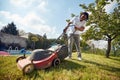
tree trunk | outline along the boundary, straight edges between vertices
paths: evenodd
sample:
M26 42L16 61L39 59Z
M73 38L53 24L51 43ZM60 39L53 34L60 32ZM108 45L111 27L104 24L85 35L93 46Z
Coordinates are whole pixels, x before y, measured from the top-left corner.
M34 44L34 50L35 48L35 41L33 42Z
M109 37L108 42L108 44L106 53L106 57L109 58L109 56L111 49L111 41L112 41Z

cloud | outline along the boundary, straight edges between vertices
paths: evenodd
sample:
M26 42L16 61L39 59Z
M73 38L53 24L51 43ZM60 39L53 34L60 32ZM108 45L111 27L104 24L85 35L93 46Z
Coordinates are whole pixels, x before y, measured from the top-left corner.
M2 29L2 28L5 24L4 25L1 21L0 24L0 29Z
M18 7L31 8L36 9L41 11L39 12L45 12L49 10L46 8L46 7L48 3L47 4L47 0L28 0L30 1L26 0L10 0L10 3L15 6Z
M113 10L117 4L117 1L115 0L113 2L109 1L110 3L111 4L107 4L105 7L106 12L108 12L108 13L112 11L113 11Z
M49 11L48 10L46 7L48 3L46 2L48 1L42 0L44 1L40 1L37 7L37 9L41 10L43 12Z
M21 17L20 15L16 14L11 14L10 12L4 11L0 11L0 18L1 16L5 18L5 19L9 19L10 21L14 21L14 22L19 30L20 29L21 29L25 31L26 32L31 32L37 34L43 35L45 33L49 35L49 38L54 38L56 37L52 35L55 35L56 28L54 27L52 27L45 23L47 22L44 20L34 12L31 12L26 15L27 16ZM2 22L0 22L1 26L2 24ZM10 22L5 23L7 24Z
M39 16L34 12L31 12L27 14L23 19L23 23L36 24L45 24L45 21Z
M10 3L16 6L21 7L26 7L30 6L33 2L34 1L36 0L28 0L30 1L26 0L10 0Z

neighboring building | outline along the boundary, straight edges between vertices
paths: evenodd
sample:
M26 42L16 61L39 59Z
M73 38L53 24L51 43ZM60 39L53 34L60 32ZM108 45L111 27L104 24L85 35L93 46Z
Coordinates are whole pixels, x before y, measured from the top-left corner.
M94 40L90 40L86 42L88 43L87 44L92 48L105 49L107 49L107 41L103 40L97 40L99 41Z
M7 45L12 44L13 43L21 45L19 46L21 47L25 47L26 49L27 45L26 40L28 39L21 37L8 34L0 32L0 38L1 42L6 44Z
M33 33L26 33L22 35L19 36L27 39L28 39L29 35Z

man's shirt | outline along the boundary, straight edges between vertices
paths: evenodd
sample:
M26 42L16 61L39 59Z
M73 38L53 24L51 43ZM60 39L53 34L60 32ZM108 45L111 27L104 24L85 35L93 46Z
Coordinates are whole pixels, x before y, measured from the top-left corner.
M75 17L71 20L72 24L70 24L70 25L67 31L68 31L68 34L72 34L72 33L76 34L80 34L82 32L78 30L75 31L74 25L75 26L79 28L82 26L84 26L85 28L86 22L85 20L81 21L80 20L79 16L77 16Z

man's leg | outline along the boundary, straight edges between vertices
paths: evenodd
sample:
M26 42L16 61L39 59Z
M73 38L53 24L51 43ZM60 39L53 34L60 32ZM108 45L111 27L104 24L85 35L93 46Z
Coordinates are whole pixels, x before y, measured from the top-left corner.
M78 35L74 35L74 40L76 48L78 54L78 58L81 58L80 45L80 36Z
M71 58L72 54L73 41L73 35L69 35L71 36L68 38L68 57Z

